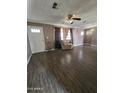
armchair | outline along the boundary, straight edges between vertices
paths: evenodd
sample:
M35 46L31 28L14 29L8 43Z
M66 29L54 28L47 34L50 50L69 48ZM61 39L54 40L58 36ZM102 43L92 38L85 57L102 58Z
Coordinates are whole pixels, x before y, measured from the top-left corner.
M62 49L72 49L73 48L73 44L71 42L67 41L61 40L61 43Z

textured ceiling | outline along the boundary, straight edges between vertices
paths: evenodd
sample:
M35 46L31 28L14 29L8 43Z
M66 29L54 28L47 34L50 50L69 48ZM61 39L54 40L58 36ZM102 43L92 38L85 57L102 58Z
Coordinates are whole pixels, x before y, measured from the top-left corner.
M58 26L73 27L82 27L96 25L97 19L97 0L28 0L27 3L28 4L27 7L27 20L31 22L36 22L41 23L50 24ZM68 24L63 21L65 21L65 17L69 14L75 14L79 15L82 19L81 21L74 21L74 24ZM52 9L52 6L54 2L57 2L58 3L58 7L60 8L57 9Z

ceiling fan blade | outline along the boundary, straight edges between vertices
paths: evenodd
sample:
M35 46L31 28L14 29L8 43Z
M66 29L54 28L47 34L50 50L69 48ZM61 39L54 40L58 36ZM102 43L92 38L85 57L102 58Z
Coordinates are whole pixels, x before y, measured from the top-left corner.
M77 18L75 17L71 19L75 20L79 20L80 22L81 18Z

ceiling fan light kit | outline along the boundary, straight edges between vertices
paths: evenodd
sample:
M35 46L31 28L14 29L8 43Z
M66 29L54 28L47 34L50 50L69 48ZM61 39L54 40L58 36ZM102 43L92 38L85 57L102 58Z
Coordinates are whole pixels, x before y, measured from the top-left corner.
M81 21L81 18L76 15L72 14L69 14L65 19L65 23L73 24L75 20L76 21Z
M65 23L68 24L73 24L73 20L65 20Z

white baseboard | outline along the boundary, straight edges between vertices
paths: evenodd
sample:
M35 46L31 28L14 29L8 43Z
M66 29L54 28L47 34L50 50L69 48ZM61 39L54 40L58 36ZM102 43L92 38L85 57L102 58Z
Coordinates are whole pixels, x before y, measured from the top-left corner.
M77 45L73 45L76 46L82 46L84 44L79 44Z
M45 50L45 52L52 51L56 49L48 49L50 50Z
M92 45L90 46L94 46L97 47L97 45L90 44Z
M32 55L31 53L31 56L28 58L27 63L28 64L30 60Z
M85 43L84 45L92 46L97 47L97 45Z

